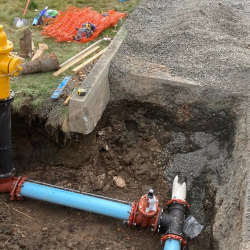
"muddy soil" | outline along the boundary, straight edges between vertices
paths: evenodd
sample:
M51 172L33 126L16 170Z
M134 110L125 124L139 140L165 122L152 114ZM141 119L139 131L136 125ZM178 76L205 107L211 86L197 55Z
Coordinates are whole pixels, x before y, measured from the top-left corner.
M58 132L57 136L52 136L47 133L43 121L34 121L31 125L25 124L25 119L14 114L12 121L13 131L13 161L18 171L18 175L24 174L30 179L128 201L137 201L149 188L153 188L158 196L161 208L171 197L171 187L174 176L182 172L181 177L187 181L188 190L187 199L191 206L191 212L204 227L203 231L195 240L188 240L190 250L203 249L211 250L217 249L212 234L213 219L215 214L214 207L214 201L216 193L216 186L223 184L226 177L226 163L230 153L232 127L229 118L224 114L224 123L220 125L220 130L215 132L207 126L205 131L190 127L189 129L173 122L174 118L166 117L165 111L151 105L121 102L110 104L103 117L94 132L87 136L77 135L67 138ZM19 202L9 201L9 194L0 195L0 249L129 249L163 249L160 243L160 234L151 234L150 229L128 228L122 221L69 208L30 199ZM119 176L125 180L126 184L125 188L118 187L113 180L113 176ZM182 116L187 112L183 110Z

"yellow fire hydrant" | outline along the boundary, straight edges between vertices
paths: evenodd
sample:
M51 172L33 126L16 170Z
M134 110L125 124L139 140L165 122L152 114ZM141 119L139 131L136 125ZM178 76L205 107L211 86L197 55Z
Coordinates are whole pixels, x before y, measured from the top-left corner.
M0 100L2 99L6 99L10 97L10 76L15 76L19 75L20 71L22 70L21 63L20 59L12 57L9 53L13 48L13 43L7 40L7 38L6 34L3 30L3 27L0 23Z

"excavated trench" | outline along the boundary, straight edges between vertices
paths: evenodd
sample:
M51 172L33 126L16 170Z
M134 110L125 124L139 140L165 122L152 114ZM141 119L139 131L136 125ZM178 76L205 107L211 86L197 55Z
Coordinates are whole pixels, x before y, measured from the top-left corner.
M165 108L147 103L141 103L122 101L118 103L112 102L107 109L94 132L86 136L74 134L67 138L61 133L50 135L44 121L37 120L28 125L23 118L15 114L12 119L13 135L13 162L18 170L18 174L24 174L31 179L79 190L90 192L124 200L137 201L149 188L153 188L159 197L161 208L171 197L171 187L174 176L177 174L187 181L187 200L191 206L191 213L204 227L202 233L196 238L192 240L188 239L189 249L219 249L220 239L215 237L214 227L218 210L216 203L218 199L224 200L220 192L228 182L231 171L229 165L234 148L238 109L237 101L233 100L229 106L222 109L212 110L201 103L192 106L181 106L174 112L166 112ZM99 249L164 249L160 244L160 235L151 233L149 229L131 228L122 225L122 221L54 205L39 201L29 200L27 202L9 203L7 194L3 199L11 206L19 210L23 215L5 207L1 207L0 240L5 249ZM126 188L119 188L113 180L114 175L122 177L126 183ZM188 119L191 111L196 115Z

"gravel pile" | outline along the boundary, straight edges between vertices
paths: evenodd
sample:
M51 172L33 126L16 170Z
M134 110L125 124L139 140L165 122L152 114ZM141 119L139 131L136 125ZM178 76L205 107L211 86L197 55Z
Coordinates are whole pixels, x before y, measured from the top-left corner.
M121 48L119 53L125 58L134 58L138 60L162 64L169 68L173 75L180 76L206 86L225 89L234 92L248 93L250 86L249 82L250 76L250 1L246 0L225 0L220 2L212 0L161 0L155 1L147 0L143 0L126 22L125 26L128 31L128 35Z

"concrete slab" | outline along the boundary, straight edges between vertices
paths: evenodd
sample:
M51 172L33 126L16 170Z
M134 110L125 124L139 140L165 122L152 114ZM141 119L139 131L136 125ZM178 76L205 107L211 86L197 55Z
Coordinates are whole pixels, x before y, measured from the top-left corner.
M87 85L91 87L84 97L78 96L76 92L70 101L69 106L69 128L70 132L74 132L79 133L88 134L92 132L100 118L108 103L110 98L109 80L108 76L110 63L113 58L116 54L120 47L123 41L126 36L126 29L121 28L105 52L95 65L81 86L83 89Z

